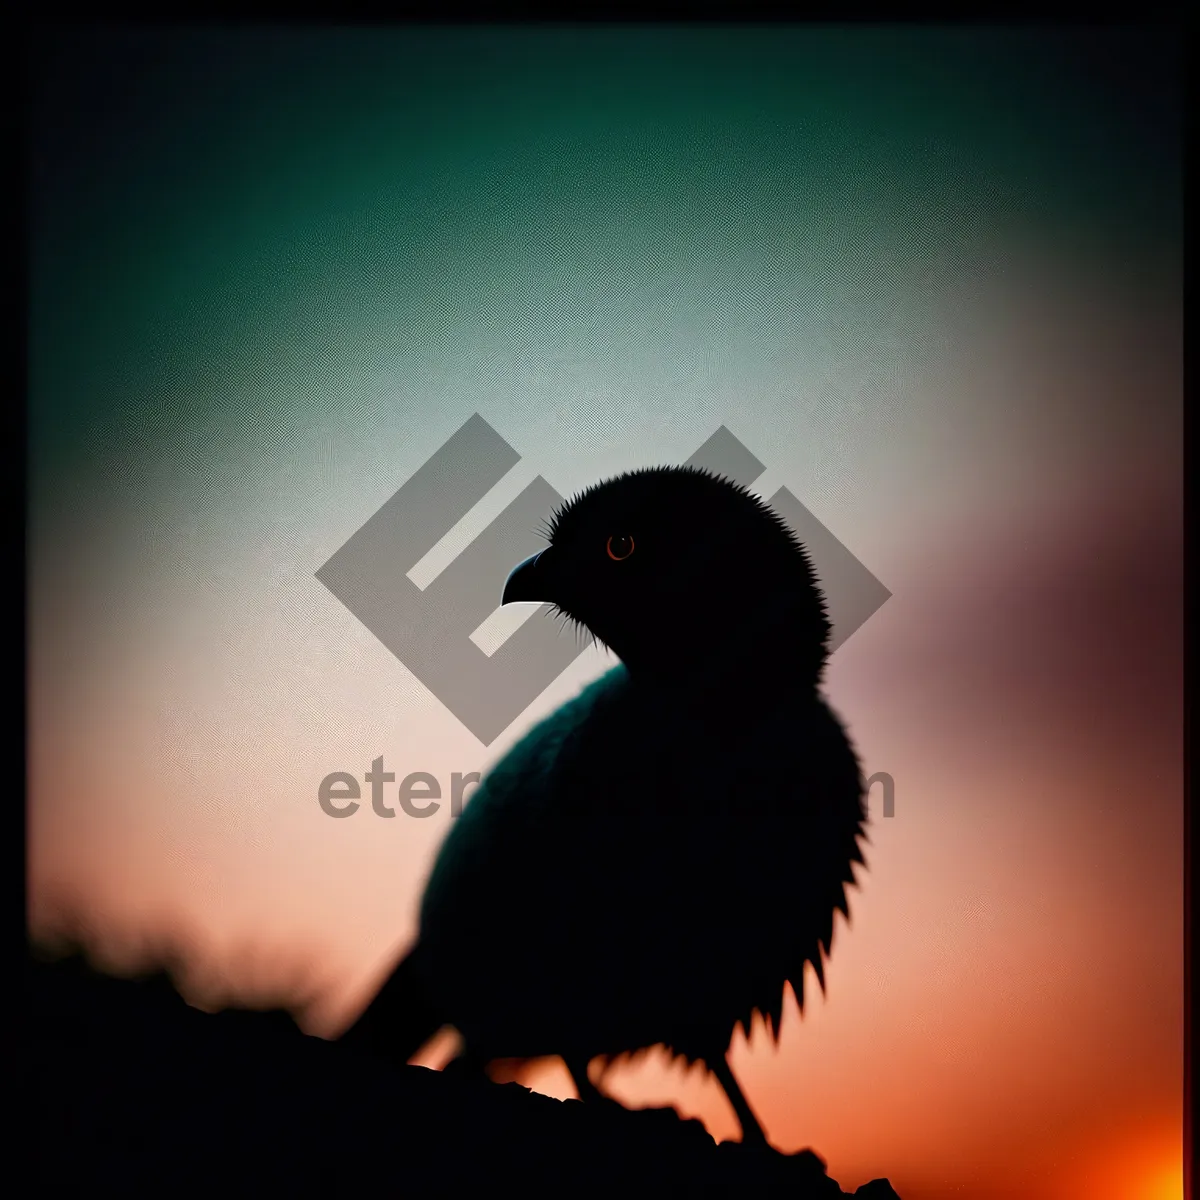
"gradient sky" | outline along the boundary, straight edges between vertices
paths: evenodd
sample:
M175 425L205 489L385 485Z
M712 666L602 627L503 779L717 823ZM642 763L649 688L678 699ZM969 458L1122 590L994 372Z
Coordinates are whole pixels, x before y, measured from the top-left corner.
M314 572L475 411L517 448L522 462L446 540L446 561L539 473L564 495L617 469L685 459L722 423L768 466L758 490L787 486L894 594L832 660L827 689L871 771L896 778L895 817L873 796L869 868L836 935L826 997L786 1015L781 1047L735 1041L735 1068L778 1146L814 1146L846 1189L887 1174L905 1199L1164 1200L1182 1195L1182 267L1177 51L1136 34L926 30L320 30L80 34L39 46L31 155L29 888L31 928L45 934L69 904L85 910L95 951L120 965L140 939L166 931L193 947L195 996L285 987L306 970L326 989L313 1028L336 1031L413 934L420 887L451 817L330 820L316 802L329 771L427 771L441 780L491 764L526 727L608 664L588 652L486 749L314 579ZM630 1103L675 1103L724 1138L737 1127L715 1084L652 1056L613 1073L613 1090ZM530 1080L555 1095L574 1094L553 1063Z

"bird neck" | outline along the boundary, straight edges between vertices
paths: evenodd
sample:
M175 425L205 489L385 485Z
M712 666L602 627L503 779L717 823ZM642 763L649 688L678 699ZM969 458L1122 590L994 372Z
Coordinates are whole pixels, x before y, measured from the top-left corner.
M810 579L811 569L803 556L787 560L787 570L767 574L764 581L735 579L695 597L696 603L665 602L657 608L670 614L668 620L630 622L612 630L613 636L604 640L625 666L631 680L648 695L662 695L676 706L718 710L743 703L751 696L756 703L814 693L819 687L827 658L830 627L822 596Z
M764 630L742 631L741 635L713 646L710 638L682 638L672 650L660 645L640 656L636 651L620 656L634 686L649 700L695 716L709 714L727 722L749 706L759 712L762 705L812 694L819 688L827 655L823 645L811 646L795 640L781 642Z

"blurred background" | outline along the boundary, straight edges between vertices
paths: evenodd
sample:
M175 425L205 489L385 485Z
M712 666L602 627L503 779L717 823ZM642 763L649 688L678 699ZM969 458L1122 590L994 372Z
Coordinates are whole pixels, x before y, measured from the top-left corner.
M895 817L873 793L868 869L836 934L826 996L787 1010L777 1051L761 1030L735 1041L734 1065L777 1146L817 1148L845 1189L885 1174L905 1199L1164 1200L1182 1196L1182 223L1179 48L1160 34L924 28L230 29L59 32L34 53L29 354L29 922L39 939L80 921L96 958L122 970L166 939L187 948L187 991L198 1003L315 990L312 1031L332 1035L354 1014L413 935L420 888L451 816L330 819L316 801L322 777L371 767L438 777L487 768L533 722L609 664L589 650L493 745L484 748L314 577L314 572L476 411L520 453L519 464L446 539L443 565L539 473L564 495L619 469L684 460L722 423L768 466L757 490L790 489L894 595L832 658L827 689L871 771L895 777ZM723 1139L738 1128L716 1085L651 1053L614 1071L611 1089L630 1105L675 1103ZM546 1063L526 1081L556 1096L574 1094L562 1066Z

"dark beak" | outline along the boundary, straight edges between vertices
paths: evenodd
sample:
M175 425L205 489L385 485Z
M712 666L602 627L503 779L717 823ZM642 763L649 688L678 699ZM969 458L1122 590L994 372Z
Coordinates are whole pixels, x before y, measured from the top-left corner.
M515 602L550 602L548 573L546 557L549 550L544 550L519 563L511 572L506 581L501 600L502 605Z

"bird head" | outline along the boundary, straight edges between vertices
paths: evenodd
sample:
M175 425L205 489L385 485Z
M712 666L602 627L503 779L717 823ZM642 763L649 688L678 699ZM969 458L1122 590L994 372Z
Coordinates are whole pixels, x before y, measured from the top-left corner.
M691 466L636 470L598 483L561 505L548 524L546 548L517 565L506 580L501 603L534 602L549 604L617 654L633 676L662 674L681 679L701 660L711 669L713 654L730 665L773 662L790 672L822 669L830 627L811 562L785 523L758 497L726 479Z

